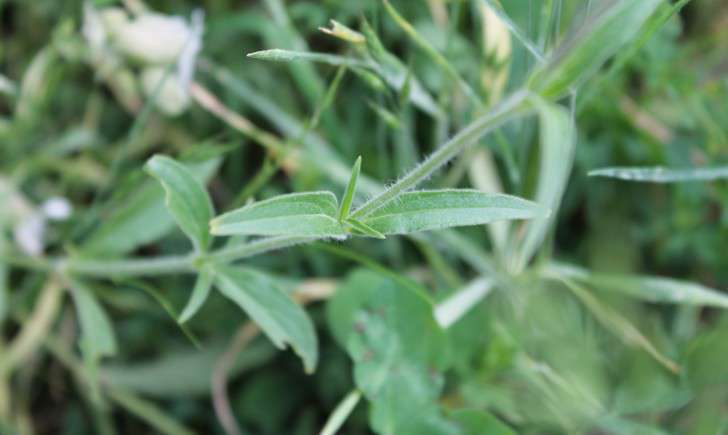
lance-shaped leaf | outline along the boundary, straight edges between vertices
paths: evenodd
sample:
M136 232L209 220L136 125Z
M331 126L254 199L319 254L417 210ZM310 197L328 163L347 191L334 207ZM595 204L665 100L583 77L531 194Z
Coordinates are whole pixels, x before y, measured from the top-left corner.
M354 197L355 196L358 178L361 170L361 156L359 156L356 161L352 169L351 176L343 197L338 216L340 221L348 217Z
M634 297L652 302L673 303L689 305L708 306L719 308L728 309L728 294L706 287L701 284L660 277L620 275L592 274L588 280L596 287L624 293Z
M674 373L679 373L681 369L679 365L659 351L628 319L609 306L603 303L595 296L586 289L580 286L573 281L563 278L559 278L562 283L574 293L574 294L595 317L601 324L614 333L619 336L628 344L640 347L654 358L658 362Z
M696 283L669 278L654 276L593 273L585 269L567 264L553 263L546 267L545 272L586 283L598 289L619 292L641 300L657 303L671 303L687 305L706 306L728 309L728 294Z
M490 194L475 190L463 189L406 192L395 200L374 211L360 221L381 234L406 234L421 231L442 229L452 227L485 224L498 220L527 219L548 216L548 211L534 203L517 197L500 194Z
M337 218L338 207L336 198L333 193L321 191L283 195L248 205L241 208L224 214L214 219L210 223L212 235L292 235L318 237L340 237L346 234Z
M628 42L635 38L642 26L663 2L662 0L602 0L594 7L594 12L571 32L549 57L547 62L533 73L530 79L529 87L549 99L564 95L569 89L582 83L592 75L613 55Z
M564 108L536 97L532 99L539 113L540 125L540 145L541 149L540 164L536 201L543 206L553 210L558 210L571 170L574 158L576 134L573 122L569 114ZM552 215L548 218L536 220L527 223L528 228L518 256L514 256L515 270L520 270L530 259L545 237L556 216Z
M703 168L675 169L660 167L615 167L593 170L588 173L589 176L604 177L630 181L658 183L673 183L697 181L712 181L720 179L728 179L728 165L723 167Z
M247 57L255 59L278 62L284 62L307 61L323 63L334 66L363 67L369 67L367 63L358 59L324 53L298 51L282 49L268 49L254 52L247 54Z
M197 181L192 173L188 168L176 161L166 156L157 155L151 158L145 166L145 170L162 184L166 194L165 204L182 230L191 240L196 250L203 251L207 249L210 239L207 224L214 214L214 210L211 200L203 186Z
M214 277L213 271L209 268L203 268L200 272L197 278L196 282L189 300L179 317L178 321L180 324L186 322L190 319L197 313L209 296Z
M116 353L117 347L115 336L111 323L106 313L103 308L94 296L93 291L80 281L71 280L71 292L75 304L82 333L80 343L81 349L90 360L95 361L104 356L109 356Z
M147 179L140 183L133 183L127 188L120 188L127 191L115 198L112 206L100 224L89 236L82 247L83 251L90 255L102 255L107 256L122 255L132 251L140 246L156 241L175 229L175 222L173 217L166 208L164 204L165 191L155 179ZM197 180L204 185L216 171L222 159L216 156L210 159L193 162L184 162L185 166L192 172Z
M303 361L306 372L311 373L315 369L318 358L317 339L312 321L305 312L273 279L259 272L241 268L220 266L215 268L215 280L216 286L222 294L240 306L258 325L274 345L282 349L289 343Z

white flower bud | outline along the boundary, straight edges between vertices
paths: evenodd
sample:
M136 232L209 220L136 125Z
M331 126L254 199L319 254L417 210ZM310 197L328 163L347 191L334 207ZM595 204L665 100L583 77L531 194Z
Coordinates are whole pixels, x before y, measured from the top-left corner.
M186 21L180 17L170 16L154 13L146 13L133 20L124 23L120 23L113 33L116 44L123 53L133 58L146 63L159 65L176 62L183 49L193 36L193 34Z
M151 67L145 69L142 73L141 80L144 91L148 98L153 97L160 83L162 83L156 98L156 107L163 113L169 116L176 116L182 113L188 107L190 100L189 93L180 84L176 74L169 73L165 80L166 68L160 67Z

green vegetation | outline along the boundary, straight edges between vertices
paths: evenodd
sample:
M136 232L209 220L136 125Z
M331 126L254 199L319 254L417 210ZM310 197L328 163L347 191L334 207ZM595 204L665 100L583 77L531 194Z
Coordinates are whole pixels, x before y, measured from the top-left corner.
M718 0L534 0L186 1L96 0L84 2L0 0L0 387L0 434L333 434L436 435L597 433L614 434L715 434L728 432L728 189L728 7Z

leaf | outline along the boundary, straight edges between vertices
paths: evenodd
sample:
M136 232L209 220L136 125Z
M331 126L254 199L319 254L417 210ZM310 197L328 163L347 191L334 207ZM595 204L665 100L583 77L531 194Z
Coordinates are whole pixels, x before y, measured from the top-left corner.
M91 289L81 282L76 280L70 280L71 292L75 305L77 311L82 334L80 342L80 346L85 355L92 361L96 361L100 358L106 356L110 356L116 353L117 349L116 341L112 325L110 320L103 308L96 299Z
M356 191L357 183L361 168L361 163L362 159L360 155L355 162L351 172L351 176L342 200L338 216L340 221L348 217Z
M208 268L203 268L199 273L189 301L178 318L178 323L185 323L196 314L207 299L211 290L214 277L214 274L212 270Z
M215 282L217 287L223 295L237 303L260 327L276 347L283 349L288 343L302 359L307 373L312 373L316 366L318 358L318 345L313 323L304 310L290 298L273 279L257 271L235 267L219 266L215 268Z
M540 164L536 196L535 201L542 206L551 210L558 210L563 195L565 191L574 160L576 136L575 126L568 112L563 108L555 104L549 103L535 96L533 101L539 114L540 122L540 145L541 149ZM527 231L519 252L514 258L516 262L514 270L521 270L531 258L544 239L548 231L555 221L556 213L552 213L548 218L534 220L527 223Z
M685 305L706 306L728 309L728 294L696 283L661 277L637 275L623 275L592 273L587 270L578 267L562 264L550 264L545 272L553 273L590 284L595 287L623 293L638 299L656 303L673 303Z
M118 198L114 201L116 205L107 216L103 216L101 224L90 236L86 241L83 247L84 252L107 256L120 255L130 252L142 245L151 243L163 237L175 228L174 220L164 205L164 190L154 179L131 187L129 194ZM213 175L220 163L219 157L203 162L185 164L199 182L203 183Z
M659 167L612 167L593 170L587 174L591 177L604 177L630 181L660 183L674 183L694 181L712 181L720 179L728 179L728 165L723 167L705 168L674 169Z
M323 237L339 237L347 235L336 218L338 209L336 198L332 192L316 192L298 193L282 195L245 206L241 208L224 214L212 220L210 224L212 235L291 235Z
M353 58L323 53L298 51L283 49L268 49L254 52L247 54L247 57L260 60L280 62L309 61L323 63L334 66L363 67L369 66L366 62Z
M563 278L558 278L567 288L571 290L584 305L603 326L622 338L627 344L640 347L666 368L674 373L678 373L682 370L679 365L661 353L630 321L608 305L604 304L596 297L586 289L580 286L571 280Z
M638 34L644 24L658 7L662 4L662 0L603 0L582 24L571 30L570 34L552 53L545 64L534 72L529 80L529 87L548 99L553 99L564 95L572 88L581 84L591 76L613 55Z
M548 215L543 208L532 202L512 196L500 194L490 194L475 190L463 189L442 190L407 192L361 219L362 223L383 234L407 234L420 231L433 230L461 226L485 224L498 220L517 219L529 219Z
M208 230L208 223L214 214L214 210L211 200L203 186L196 180L191 172L185 166L166 156L156 155L149 160L145 166L145 170L162 184L166 194L165 204L182 230L191 240L197 251L205 251L209 245L210 237Z
M589 280L593 285L624 293L637 298L653 302L664 302L688 305L709 306L719 308L728 309L728 295L717 290L695 283L659 277L612 275L595 274L591 276Z
M331 19L330 22L331 28L319 27L319 31L321 32L348 42L356 44L361 44L365 42L365 37L360 33L344 25L333 19Z
M383 434L405 434L424 433L416 429L437 424L448 425L439 409L437 400L444 384L442 372L449 365L447 336L434 320L432 304L418 292L402 286L395 281L373 272L363 270L353 273L338 290L327 306L328 323L336 339L354 361L354 378L357 386L371 403L370 420L374 431Z

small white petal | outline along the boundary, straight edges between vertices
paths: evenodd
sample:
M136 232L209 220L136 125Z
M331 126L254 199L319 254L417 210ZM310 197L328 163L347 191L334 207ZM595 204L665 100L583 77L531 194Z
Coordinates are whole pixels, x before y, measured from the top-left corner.
M196 9L192 14L190 26L190 37L178 59L177 68L177 72L179 83L184 92L188 92L190 84L193 78L197 57L202 47L202 37L204 29L204 12L200 9Z
M32 256L38 256L43 253L44 245L43 240L46 224L43 215L39 214L35 214L23 221L14 228L14 239L20 250L26 254Z
M83 17L82 34L92 49L99 49L106 43L106 32L101 18L97 10L88 1L84 3L83 12L84 12Z
M53 197L44 202L41 208L45 216L50 219L59 221L67 219L72 214L72 206L66 198L60 197Z

